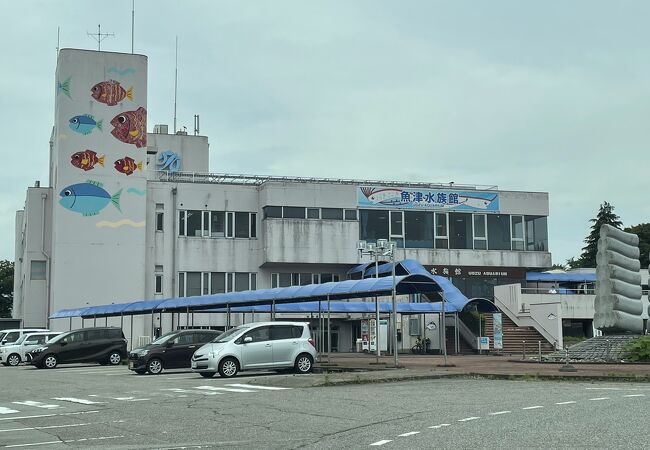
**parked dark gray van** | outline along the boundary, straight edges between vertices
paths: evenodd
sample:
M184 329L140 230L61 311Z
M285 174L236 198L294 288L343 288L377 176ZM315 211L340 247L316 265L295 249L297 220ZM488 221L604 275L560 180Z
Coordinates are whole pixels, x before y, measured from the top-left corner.
M127 355L127 342L120 328L112 327L98 327L74 330L63 333L49 341L45 345L30 352L30 363L39 368L46 368L51 369L62 363L96 362L103 365L118 365Z

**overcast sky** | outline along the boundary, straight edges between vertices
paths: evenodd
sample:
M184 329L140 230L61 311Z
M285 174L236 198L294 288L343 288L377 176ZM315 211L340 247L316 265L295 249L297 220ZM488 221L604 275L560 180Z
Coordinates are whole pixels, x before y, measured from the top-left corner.
M148 124L173 123L174 41L179 36L178 124L192 130L194 113L201 116L201 134L209 136L212 172L377 179L495 185L504 190L544 191L550 194L549 240L554 263L578 255L600 202L610 201L626 226L650 221L650 50L650 1L432 1L303 1L190 1L136 0L135 52L149 56ZM23 208L26 190L36 179L48 183L48 143L53 123L57 28L61 28L60 47L96 49L96 44L86 33L101 29L116 34L102 42L103 50L125 52L131 51L131 0L107 2L59 0L2 2L0 124L4 175L0 182L0 259L14 259L15 211Z

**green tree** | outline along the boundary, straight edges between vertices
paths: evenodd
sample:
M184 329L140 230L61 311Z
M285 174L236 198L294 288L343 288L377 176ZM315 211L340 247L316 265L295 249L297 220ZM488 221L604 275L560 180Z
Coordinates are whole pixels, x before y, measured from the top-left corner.
M578 259L571 259L567 261L567 265L571 268L596 268L597 243L600 236L600 227L604 224L608 224L616 228L621 229L622 223L619 216L614 213L614 207L606 201L601 204L598 212L596 218L590 219L593 224L591 227L591 231L584 241L586 244L582 249L582 253Z
M0 262L0 317L11 317L11 313L13 305L14 264L15 263L5 259Z
M624 231L638 235L639 239L640 257L641 268L647 268L650 263L650 223L643 223L641 224L625 228Z

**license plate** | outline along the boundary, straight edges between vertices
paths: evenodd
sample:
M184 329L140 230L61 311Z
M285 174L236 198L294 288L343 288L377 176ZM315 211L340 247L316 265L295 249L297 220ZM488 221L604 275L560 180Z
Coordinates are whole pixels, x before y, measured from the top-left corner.
M134 367L134 363L133 361L129 361L128 366L129 369L133 369Z

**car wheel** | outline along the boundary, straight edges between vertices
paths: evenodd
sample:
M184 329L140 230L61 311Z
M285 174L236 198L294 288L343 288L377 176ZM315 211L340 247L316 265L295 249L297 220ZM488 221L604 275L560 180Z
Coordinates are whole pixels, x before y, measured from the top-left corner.
M296 359L294 368L296 372L302 374L310 373L313 368L313 360L311 356L307 354L300 354Z
M147 371L151 374L155 375L160 374L163 370L163 361L157 358L152 358L147 364Z
M21 360L20 356L17 354L12 354L8 356L7 360L7 364L10 366L17 366L20 364Z
M121 363L122 359L120 352L114 351L109 354L108 359L109 364L114 365L118 365Z
M228 378L235 376L239 370L238 362L233 358L229 357L223 359L219 364L219 372L221 377Z
M215 374L215 372L200 372L200 375L205 378L212 378Z
M44 358L42 363L42 367L49 369L53 369L57 366L58 362L56 355L52 354L48 355Z

